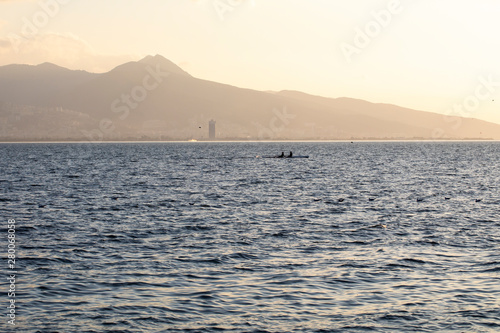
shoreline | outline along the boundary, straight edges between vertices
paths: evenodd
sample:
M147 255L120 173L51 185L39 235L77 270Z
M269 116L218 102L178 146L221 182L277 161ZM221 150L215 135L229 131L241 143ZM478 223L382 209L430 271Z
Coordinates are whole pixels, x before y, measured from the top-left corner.
M423 142L427 143L434 142L500 142L498 139L353 139L309 140L288 139L278 140L244 140L228 139L226 140L198 140L194 141L188 140L109 140L97 142L95 141L73 140L29 140L23 141L19 140L5 141L0 140L0 144L40 144L44 143L49 144L65 143L82 144L96 144L119 143L186 143L191 144L204 143L278 143L282 142L313 143L362 143L385 142Z

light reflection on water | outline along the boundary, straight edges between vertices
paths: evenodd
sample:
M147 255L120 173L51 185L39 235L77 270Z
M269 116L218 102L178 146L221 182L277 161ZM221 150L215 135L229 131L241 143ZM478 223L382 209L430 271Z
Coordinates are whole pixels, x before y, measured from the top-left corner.
M245 332L319 331L328 332L387 331L424 332L447 331L495 332L500 330L499 233L500 144L489 143L286 143L158 143L89 145L79 144L39 144L1 145L2 215L18 219L22 225L17 233L21 249L19 264L23 273L19 283L19 328L26 331L126 331L226 331ZM256 155L272 155L284 150L311 157L307 159L259 159Z

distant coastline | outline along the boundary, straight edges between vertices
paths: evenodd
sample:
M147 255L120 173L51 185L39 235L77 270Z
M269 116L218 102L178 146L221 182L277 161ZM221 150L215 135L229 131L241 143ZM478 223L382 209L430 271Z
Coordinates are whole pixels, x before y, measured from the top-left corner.
M199 140L193 141L178 139L180 140L153 140L149 139L139 140L105 140L97 142L98 141L78 140L26 140L0 140L0 144L6 144L11 143L15 144L28 143L64 143L87 144L120 143L186 143L190 144L203 143L218 143L231 142L254 143L305 142L333 142L345 143L356 142L500 142L500 140L489 138L474 138L452 139L427 139L423 138L405 139L375 138L364 138L358 139L355 138L351 139L319 139L315 140L293 139L266 140L252 139L229 139L207 140Z
M500 140L500 124L467 117L473 114L452 112L445 114L346 97L323 97L292 90L274 92L258 91L205 80L194 77L164 57L157 55L123 64L106 73L96 74L72 70L48 63L35 66L21 65L0 66L0 142L50 142L169 141L206 140L231 141L340 141L344 140L369 141L392 140L402 141L469 140Z

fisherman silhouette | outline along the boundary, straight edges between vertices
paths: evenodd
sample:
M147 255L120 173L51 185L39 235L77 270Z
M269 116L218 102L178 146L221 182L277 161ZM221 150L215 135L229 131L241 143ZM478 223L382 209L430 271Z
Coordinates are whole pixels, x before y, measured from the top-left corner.
M293 154L291 150L290 153L288 157L290 158L293 157Z
M282 155L277 156L280 158L286 157L285 156L283 151L281 154Z

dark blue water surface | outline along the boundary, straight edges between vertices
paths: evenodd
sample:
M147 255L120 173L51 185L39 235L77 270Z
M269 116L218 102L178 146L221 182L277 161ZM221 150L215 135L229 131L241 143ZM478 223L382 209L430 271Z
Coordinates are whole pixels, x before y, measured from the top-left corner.
M485 142L407 143L388 142L368 143L286 143L120 143L98 144L0 144L0 184L2 267L7 265L7 219L17 220L17 332L500 332L500 143ZM0 330L7 331L7 270L3 269L1 302L4 312ZM272 159L254 157L291 151L298 155L309 155L310 159Z

